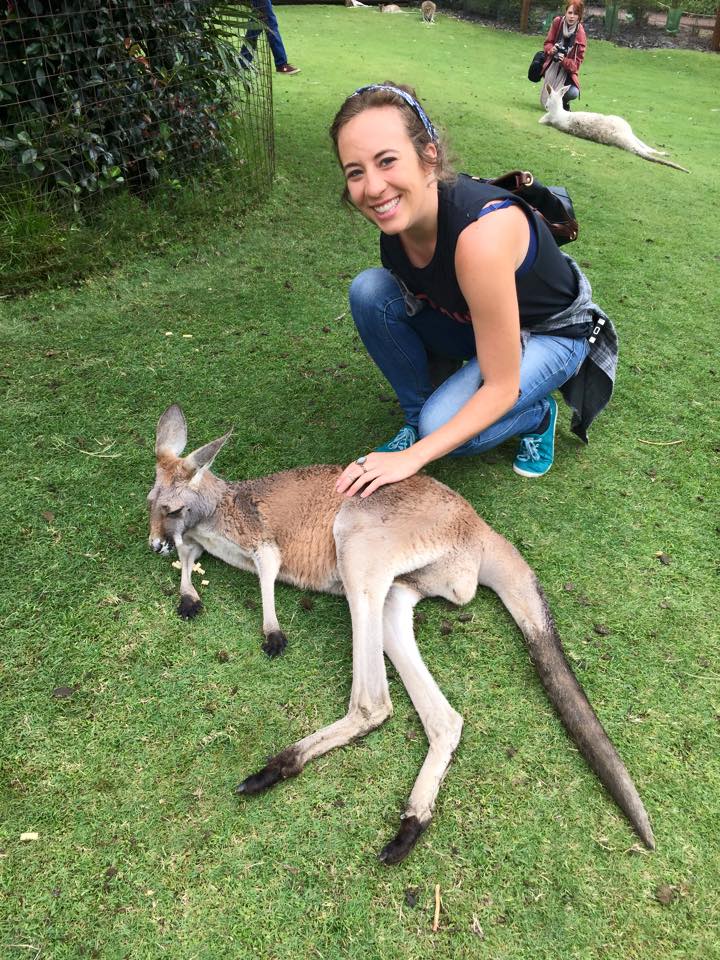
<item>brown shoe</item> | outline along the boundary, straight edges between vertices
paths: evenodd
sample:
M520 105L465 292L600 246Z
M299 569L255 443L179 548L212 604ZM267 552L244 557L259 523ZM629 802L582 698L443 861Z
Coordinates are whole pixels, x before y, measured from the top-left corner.
M276 72L283 74L289 75L293 75L299 73L300 69L288 63L287 63L282 66L276 68Z

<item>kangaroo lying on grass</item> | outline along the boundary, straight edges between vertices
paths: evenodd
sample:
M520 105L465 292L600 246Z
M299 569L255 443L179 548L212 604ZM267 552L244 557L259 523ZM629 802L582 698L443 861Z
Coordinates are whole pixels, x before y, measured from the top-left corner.
M539 119L539 123L548 124L566 133L603 144L615 146L635 154L647 160L665 165L689 173L687 169L663 158L667 153L651 147L635 136L629 123L621 117L584 111L566 111L563 107L563 97L569 86L554 89L546 83L547 98L546 105L546 113Z
M148 497L150 512L150 547L163 555L176 547L182 564L179 615L192 619L202 607L191 581L193 566L204 550L259 577L263 612L264 650L273 657L287 645L275 613L274 586L276 579L307 589L346 595L351 612L353 656L351 697L346 716L283 750L237 787L237 793L254 794L300 772L307 762L372 731L392 714L383 654L392 661L417 710L429 741L429 751L413 788L398 833L379 853L385 863L397 863L405 858L429 823L438 791L460 738L463 720L445 698L421 658L413 633L413 607L424 597L439 596L459 605L471 601L479 583L497 592L526 639L531 658L550 699L579 748L648 848L654 848L653 834L644 806L628 773L567 662L550 613L534 573L512 545L491 529L461 496L424 474L381 488L365 500L336 493L334 488L341 466L306 466L260 478L228 484L208 469L230 433L181 458L188 434L182 409L173 404L159 419L156 436L156 481Z

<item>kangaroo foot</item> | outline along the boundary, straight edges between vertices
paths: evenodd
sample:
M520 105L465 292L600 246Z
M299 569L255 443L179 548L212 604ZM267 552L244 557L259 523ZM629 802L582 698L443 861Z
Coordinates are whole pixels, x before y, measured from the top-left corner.
M235 793L248 795L260 793L275 785L279 781L298 774L302 768L299 763L296 748L290 747L274 757L258 772L248 777L235 788Z
M406 858L413 848L422 832L426 829L427 824L421 824L417 817L411 816L402 820L400 828L395 837L379 852L379 859L389 865L397 864Z
M267 634L265 640L262 645L262 650L271 658L278 656L285 650L287 643L287 639L284 633L280 629Z
M203 607L202 603L199 599L193 598L191 595L183 594L177 609L178 615L182 618L188 620L194 619L201 611Z

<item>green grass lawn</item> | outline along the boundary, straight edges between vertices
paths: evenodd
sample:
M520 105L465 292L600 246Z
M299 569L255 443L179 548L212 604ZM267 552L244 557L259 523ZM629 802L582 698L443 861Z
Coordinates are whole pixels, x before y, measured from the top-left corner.
M444 18L427 30L416 14L383 18L374 10L311 6L279 8L283 38L300 75L275 81L279 169L273 196L252 212L214 219L190 242L130 256L74 285L1 302L4 473L0 489L6 562L1 603L0 955L4 960L297 958L556 960L683 960L720 957L717 944L720 687L717 598L718 296L717 158L720 153L717 56L684 52L640 52L591 41L583 73L583 107L626 116L642 140L667 148L691 176L539 126L538 92L524 77L539 40ZM395 718L362 742L322 758L297 778L256 799L237 800L233 786L283 746L343 714L350 688L350 624L344 600L278 587L278 613L291 641L285 656L271 663L261 651L258 581L205 557L204 615L188 624L175 615L178 572L147 549L145 497L153 481L154 423L169 402L183 404L195 446L234 426L234 437L217 462L217 472L235 479L313 462L346 462L395 433L400 413L355 337L345 298L351 276L378 261L376 234L338 206L340 184L326 130L343 97L363 83L386 78L415 83L433 120L450 131L459 169L490 176L521 166L571 191L582 227L572 248L622 337L616 397L582 448L562 413L556 467L540 483L524 482L511 472L511 444L481 458L435 464L428 471L459 491L523 552L540 576L577 674L637 783L656 831L657 852L640 853L625 821L563 732L531 668L521 637L494 596L483 592L467 609L469 622L439 601L422 604L418 634L427 662L467 726L429 829L406 864L387 869L375 854L392 835L427 746L420 725L397 678L391 673ZM435 884L443 894L440 930L432 933Z

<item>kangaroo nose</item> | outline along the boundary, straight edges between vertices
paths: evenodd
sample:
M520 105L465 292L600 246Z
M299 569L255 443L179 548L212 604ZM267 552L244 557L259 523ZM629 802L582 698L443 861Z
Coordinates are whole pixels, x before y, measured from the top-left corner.
M158 538L153 538L150 542L151 549L156 553L165 555L170 553L174 546L166 540Z

